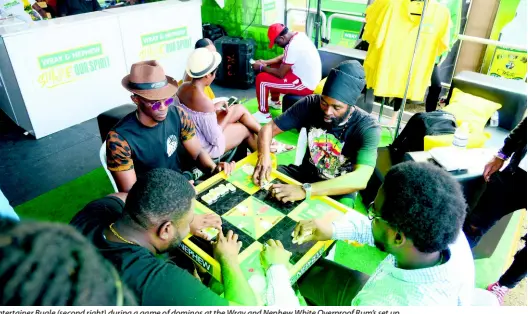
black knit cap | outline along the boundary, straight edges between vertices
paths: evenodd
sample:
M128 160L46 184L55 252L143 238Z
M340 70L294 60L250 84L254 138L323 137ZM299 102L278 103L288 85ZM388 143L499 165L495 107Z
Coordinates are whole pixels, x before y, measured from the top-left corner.
M363 66L357 60L349 60L341 63L330 71L324 86L322 93L324 95L335 99L349 105L354 105L364 88L366 83L365 80L365 74Z

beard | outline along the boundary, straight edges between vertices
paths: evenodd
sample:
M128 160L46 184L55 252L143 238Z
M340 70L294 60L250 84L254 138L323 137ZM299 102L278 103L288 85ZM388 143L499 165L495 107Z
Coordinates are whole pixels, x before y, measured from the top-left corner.
M332 121L328 122L324 121L325 123L329 125L330 128L336 128L349 118L350 113L352 109L352 106L348 106L347 109L347 110L342 116L329 119Z

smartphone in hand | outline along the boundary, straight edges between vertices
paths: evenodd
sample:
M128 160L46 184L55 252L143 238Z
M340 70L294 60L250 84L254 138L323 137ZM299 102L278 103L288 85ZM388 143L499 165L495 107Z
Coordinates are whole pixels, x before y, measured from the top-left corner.
M232 96L228 99L227 104L227 108L231 107L234 104L238 101L238 98L236 97Z

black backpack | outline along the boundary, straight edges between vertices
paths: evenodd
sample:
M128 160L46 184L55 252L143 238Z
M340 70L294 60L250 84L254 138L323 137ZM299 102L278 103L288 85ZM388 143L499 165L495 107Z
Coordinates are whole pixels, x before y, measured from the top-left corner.
M406 152L420 151L424 151L424 137L427 135L437 135L454 134L456 129L456 120L453 114L440 110L436 110L438 111L418 113L412 116L400 134L389 147L393 164L401 162Z

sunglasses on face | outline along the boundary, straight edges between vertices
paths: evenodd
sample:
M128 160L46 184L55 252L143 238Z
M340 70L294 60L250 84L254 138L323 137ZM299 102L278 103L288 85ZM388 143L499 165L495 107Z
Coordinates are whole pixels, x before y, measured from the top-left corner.
M163 104L168 107L174 103L174 98L169 98L163 101L150 102L147 100L143 100L145 104L146 104L150 107L155 111L159 110L162 104Z

